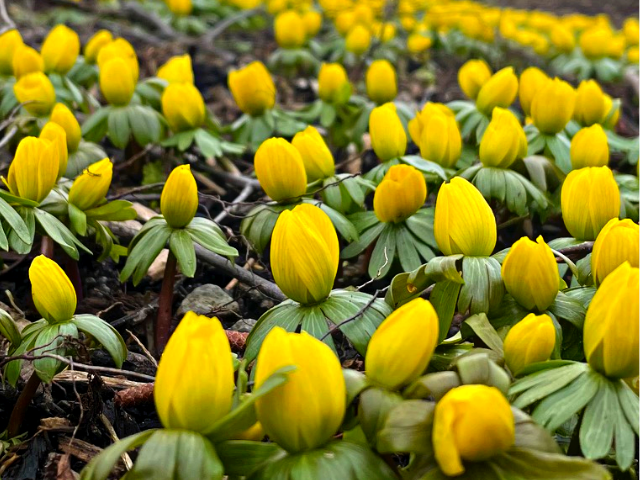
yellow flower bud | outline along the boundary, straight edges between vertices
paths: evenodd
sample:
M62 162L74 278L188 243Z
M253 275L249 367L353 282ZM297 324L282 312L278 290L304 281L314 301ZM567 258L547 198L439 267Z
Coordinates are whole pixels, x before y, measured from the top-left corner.
M204 101L201 94L193 84L187 83L172 83L166 87L161 98L162 110L171 130L175 133L195 129L203 125L205 119L206 111Z
M421 156L426 159L437 163L446 168L453 168L460 157L462 149L462 141L461 134L454 115L441 109L438 111L433 111L431 115L425 118L423 114L423 124L419 144Z
M75 288L65 273L56 262L43 255L39 255L33 261L29 269L29 277L31 284L34 304L39 313L50 323L60 323L70 320L75 313L77 301Z
M558 78L556 78L545 83L541 90L534 95L531 105L531 116L534 124L542 133L549 134L555 134L563 130L573 116L576 100L576 95L573 87L566 82Z
M44 61L39 52L29 46L22 44L17 47L15 51L16 52L13 58L13 68L14 76L18 79L30 73L39 72L44 72Z
M101 70L106 63L115 58L122 58L128 65L128 70L134 84L137 83L139 76L139 66L136 53L133 47L129 42L122 38L117 38L112 42L105 45L99 50L97 57L97 64Z
M639 270L625 262L607 276L597 290L588 308L584 324L584 351L588 362L591 367L608 377L615 378L625 378L639 376L639 339L638 319L639 313Z
M303 161L308 181L311 182L332 176L335 172L334 158L326 143L316 128L312 126L308 126L305 130L299 132L293 137L292 144L299 152Z
M406 150L407 137L401 121L397 114L395 105L391 102L372 109L369 119L369 128L371 139L372 147L379 159L384 162L404 155Z
M421 298L417 298L400 307L389 315L374 332L368 344L365 360L365 368L367 377L377 383L389 389L394 390L402 387L417 379L426 369L437 345L439 333L439 326L437 313L430 302ZM419 330L420 334L416 335Z
M346 39L346 50L353 53L358 56L363 54L368 51L371 41L371 31L362 24L356 24L348 33Z
M308 10L302 14L302 20L304 27L307 39L313 38L320 30L322 26L322 14L315 10Z
M24 44L23 43L22 37L17 29L11 29L0 35L0 75L11 75L13 72L13 63L14 55L18 47Z
M608 45L607 52L608 56L614 59L618 59L621 58L625 51L626 45L624 35L618 34L614 34L616 35L612 35L611 39Z
M554 325L552 320L547 314L539 315L532 314L528 315L510 329L504 341L504 357L507 365L513 374L516 374L529 365L539 362L545 361L549 359L554 349L556 340L556 334Z
M381 222L392 222L396 223L404 221L418 211L425 201L427 193L426 183L423 174L412 166L400 164L390 168L377 188L374 195L374 210L377 217Z
M105 198L111 184L112 179L113 165L109 158L104 158L86 168L74 181L70 189L68 198L69 202L84 212L99 205Z
M356 23L357 19L354 12L351 10L344 10L338 14L335 20L335 25L336 29L340 35L346 35L352 28Z
M7 185L11 193L16 196L40 203L47 196L56 183L58 177L59 167L58 153L54 144L48 140L31 137L25 137L18 145L15 155L8 172Z
M553 44L555 48L559 51L563 53L569 53L573 51L576 44L575 35L570 29L559 23L554 26L554 27L551 31L550 37Z
M165 0L169 9L174 15L179 16L186 16L191 14L193 7L192 0Z
M105 46L109 44L113 41L113 37L111 33L107 30L102 29L95 33L88 41L84 48L84 57L86 62L90 64L95 64L97 61L98 55L101 49Z
M495 247L497 236L497 228L495 218L491 209L482 195L471 183L460 177L454 177L450 182L442 185L439 190L436 202L434 224L434 235L440 251L446 255L461 254L469 256L489 256Z
M581 82L576 92L575 108L573 118L584 126L589 126L600 122L606 115L606 105L603 92L598 83L594 80L586 80Z
M640 51L638 47L639 46L633 46L628 49L627 54L627 59L629 63L634 64L638 64L640 59Z
M318 77L318 96L325 102L332 104L340 105L345 103L349 100L352 91L352 87L344 67L338 63L322 63Z
M280 47L287 49L293 49L302 47L306 40L306 30L302 18L298 12L294 10L286 10L277 15L274 21L274 28L276 41Z
M638 19L633 17L629 17L624 21L623 26L623 32L625 36L626 43L631 46L638 46L640 39L639 40L640 33L640 27Z
M609 221L602 229L595 240L591 257L591 268L592 276L596 285L601 284L606 277L620 265L626 261L634 268L639 268L639 225L628 219L621 220L614 218Z
M46 123L41 132L38 138L49 140L52 144L56 153L56 157L58 161L59 168L58 169L57 179L61 178L65 174L68 161L68 155L66 133L62 127L56 123L50 121Z
M254 117L262 114L265 110L273 108L275 103L276 89L273 81L268 71L263 63L256 61L239 70L230 71L228 78L228 84L235 101L242 112Z
M595 240L601 229L613 218L617 218L620 210L620 194L618 186L611 171L606 165L602 167L588 167L571 171L566 178L562 187L561 196L561 206L564 222L567 229L574 238L585 241Z
M169 226L177 229L182 228L189 224L193 219L196 213L199 202L197 185L192 173L189 165L181 165L173 169L166 182L161 195L160 204L160 210L166 221Z
M108 103L115 106L125 106L129 104L135 90L136 84L131 73L129 64L124 58L116 57L104 63L100 68L99 82L102 93Z
M507 67L493 74L490 79L481 87L476 100L476 105L479 111L483 112L485 115L490 116L495 107L500 107L507 108L512 104L518 92L518 79L514 72L513 67Z
M528 310L546 311L549 306L553 303L558 293L560 278L555 256L549 246L544 241L540 235L535 242L524 236L514 243L504 260L502 266L502 276L507 291L517 302Z
M261 423L257 421L254 425L243 431L239 433L233 435L232 440L247 440L257 442L261 441L264 437L265 433Z
M423 107L421 111L416 113L415 117L409 121L408 126L409 133L413 142L417 145L419 145L424 125L431 116L435 114L445 114L451 116L455 116L451 109L444 104L432 102L427 102Z
M234 388L234 372L230 345L222 325L216 317L210 318L189 311L183 318L168 342L159 363L155 380L154 397L157 413L164 427L170 429L183 429L208 434L219 420L231 411Z
M194 84L194 77L191 58L189 54L183 54L185 55L171 57L168 61L159 68L156 75L159 78L166 80L169 84L176 83L183 83Z
M526 136L520 123L513 113L506 109L496 107L493 112L491 121L485 131L480 144L479 154L480 160L484 166L490 167L507 168L518 158L525 158L528 146Z
M386 43L394 38L396 34L396 29L394 24L387 22L374 22L372 25L372 30L376 39L382 43Z
M419 32L416 32L409 35L407 39L407 50L412 54L418 54L423 52L427 50L432 46L432 42L431 38Z
M443 473L448 476L458 476L465 472L463 461L473 462L486 460L509 449L515 443L515 423L509 402L497 388L483 385L464 385L452 389L436 404L432 436L435 458Z
M374 60L366 72L366 82L367 94L371 100L380 105L387 102L391 102L397 95L397 88L396 73L392 64L387 60Z
M67 148L70 153L74 152L78 149L82 136L81 128L77 120L74 115L64 103L57 103L54 107L49 120L59 125L65 130L66 134Z
M80 52L80 41L76 32L62 24L58 24L47 35L41 47L41 52L44 62L46 72L55 72L63 75L67 73L74 65Z
M609 45L612 40L613 35L609 27L594 26L582 33L579 39L579 44L582 51L586 57L593 60L607 56Z
M602 120L602 126L607 129L613 130L617 124L619 120L620 114L620 105L618 104L614 110L613 99L609 95L605 93L604 95L605 103L605 114Z
M254 166L256 175L263 189L267 195L277 202L294 199L301 196L306 192L307 178L304 162L299 151L284 138L270 138L262 143L254 155Z
M35 72L23 76L14 84L13 88L16 98L19 102L24 104L24 108L31 114L37 116L47 116L51 111L56 99L56 94L53 85L47 76L41 72Z
M574 170L586 167L595 167L608 165L609 159L609 153L608 140L605 132L600 124L593 124L592 126L583 128L576 133L571 142L570 153L572 167Z
M286 210L281 213L274 228L271 245L271 263L273 276L277 284L287 297L304 305L309 305L324 301L331 291L337 271L339 260L339 247L337 235L329 217L320 208L307 204L301 204L290 210Z
M297 368L288 375L288 380L256 401L256 413L259 421L270 438L289 452L294 453L315 449L327 443L340 427L344 416L346 405L346 388L339 360L329 346L306 333L289 333L279 327L274 327L266 336L257 358L255 383L258 390L272 374L281 368L292 365ZM286 406L304 406L304 408L282 408Z
M490 67L484 60L480 59L477 60L473 59L466 62L458 71L458 82L460 87L465 95L472 100L476 99L483 85L488 82L492 75Z
M550 80L546 73L536 67L529 67L523 71L520 77L519 88L519 99L521 107L526 116L530 116L531 104L535 95L541 90L546 83Z

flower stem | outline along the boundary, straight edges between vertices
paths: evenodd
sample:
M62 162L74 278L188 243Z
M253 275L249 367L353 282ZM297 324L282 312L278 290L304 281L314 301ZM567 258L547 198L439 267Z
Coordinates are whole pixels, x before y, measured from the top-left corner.
M53 259L54 251L54 247L55 245L51 237L47 236L43 236L41 240L41 254L47 257L48 258Z
M24 418L26 411L38 388L41 383L41 381L36 372L33 372L20 394L11 414L7 429L9 438L15 437L18 434Z
M175 255L169 251L165 268L163 281L159 298L159 305L155 331L155 336L157 353L161 354L169 338L172 318L172 308L174 293L174 287L177 261Z
M81 277L79 269L78 262L69 256L65 252L64 257L64 269L66 273L73 285L75 289L77 300L78 302L82 301L83 297L83 293Z

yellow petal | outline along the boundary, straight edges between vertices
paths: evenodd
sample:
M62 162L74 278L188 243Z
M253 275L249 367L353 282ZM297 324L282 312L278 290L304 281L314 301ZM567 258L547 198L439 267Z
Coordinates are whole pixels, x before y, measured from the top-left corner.
M39 255L33 261L29 269L29 277L31 284L34 303L40 314L51 323L65 322L71 319L75 312L77 302L75 290L73 285L67 276L57 263L43 255Z

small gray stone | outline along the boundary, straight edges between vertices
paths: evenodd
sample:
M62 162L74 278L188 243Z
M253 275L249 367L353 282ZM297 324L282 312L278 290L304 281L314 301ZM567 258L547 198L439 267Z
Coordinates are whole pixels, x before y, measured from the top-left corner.
M180 318L190 310L200 315L215 316L222 318L238 318L240 315L240 305L225 291L220 286L213 284L206 284L196 288L185 297L180 306L176 314Z
M246 319L242 319L233 324L230 328L230 330L247 333L250 332L257 322L258 321L254 319L248 318Z

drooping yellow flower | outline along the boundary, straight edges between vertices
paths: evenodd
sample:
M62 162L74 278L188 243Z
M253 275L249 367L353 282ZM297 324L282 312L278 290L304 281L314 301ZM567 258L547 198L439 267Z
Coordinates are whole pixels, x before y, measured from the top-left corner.
M436 202L434 224L434 235L440 251L446 255L461 254L469 256L486 256L491 255L497 240L497 228L495 218L491 209L482 195L471 183L460 177L454 177L450 182L442 185L438 194Z
M560 23L557 23L551 31L550 36L551 41L554 47L559 51L563 53L570 53L575 49L576 41L574 33L568 28Z
M379 105L392 101L397 96L397 86L396 73L392 64L388 60L382 59L373 61L367 70L366 75L366 84L367 94L372 101Z
M115 58L121 58L128 64L128 71L134 84L137 83L139 76L139 66L135 50L129 42L122 38L118 38L103 46L99 51L97 57L97 63L99 68L102 69L106 64L106 63ZM118 75L124 74L124 70L123 72Z
M57 25L49 32L42 45L41 52L44 62L46 72L52 72L64 75L72 68L75 63L80 52L80 41L76 32L62 24Z
M204 101L199 91L193 84L187 83L172 83L167 86L164 91L161 98L162 110L171 130L176 133L196 129L204 124L206 112Z
M315 10L308 10L302 14L302 21L304 26L307 39L313 38L320 30L322 26L322 14Z
M346 39L346 50L353 53L358 56L363 54L368 50L371 43L371 31L363 25L358 22L348 33Z
M515 443L515 421L508 401L497 388L483 385L464 385L452 389L436 404L432 437L436 461L446 476L458 476L465 472L464 461L476 462L486 460L509 449Z
M476 105L478 109L489 117L495 107L499 107L508 108L513 102L518 92L518 79L514 72L513 67L507 67L493 74L490 79L481 87L476 100Z
M20 103L24 104L24 108L33 115L38 116L45 116L50 113L56 99L56 94L53 85L47 76L41 72L36 72L22 76L14 85L13 88L16 98Z
M571 141L570 154L572 169L578 169L588 167L606 166L609 162L609 149L607 136L600 124L593 124L592 126L583 128L576 133Z
M113 41L113 35L107 30L102 29L98 31L89 39L84 48L84 57L86 62L90 64L95 64L97 61L98 55L101 49Z
M13 58L13 68L14 76L18 79L30 73L39 72L44 72L44 61L39 53L33 48L27 45L21 44L16 49Z
M287 49L295 49L303 46L307 38L305 26L301 16L296 10L285 10L277 15L274 21L274 28L276 41L280 47Z
M556 298L559 288L559 273L554 253L540 235L534 242L524 236L514 243L504 260L502 266L502 275L505 286L510 295L515 298L517 302L528 310L546 311Z
M476 100L481 88L488 82L492 75L489 65L483 59L473 59L466 62L458 71L458 82L460 87L465 95L472 100Z
M514 375L518 374L521 370L531 364L545 361L549 359L554 349L556 341L556 334L554 325L552 319L547 314L537 315L531 313L511 328L508 333L504 341L504 357L507 365Z
M543 87L546 83L550 80L546 73L536 67L529 67L522 72L519 83L519 101L525 116L530 116L531 105L534 97Z
M67 148L69 153L73 153L77 150L82 138L81 128L77 120L74 115L64 103L57 103L54 107L49 120L59 125L65 130L66 134Z
M606 277L620 265L626 261L634 268L639 268L639 225L628 219L620 220L614 217L604 226L598 235L594 243L591 258L591 268L592 276L596 285L601 284Z
M428 116L423 115L423 122L419 144L421 156L426 159L437 163L446 168L453 168L460 157L462 149L462 141L461 134L454 115L443 110L438 111L434 111Z
M221 323L216 317L210 318L189 311L183 318L168 342L159 363L155 380L154 397L157 413L164 427L170 429L184 429L205 434L211 431L215 423L231 411L234 388L234 372L230 345Z
M452 110L442 103L428 102L423 107L421 111L417 112L415 117L408 122L408 128L411 139L415 144L419 146L424 125L433 114L445 114L451 116L455 116Z
M326 143L316 128L312 126L308 126L305 130L296 133L292 140L292 144L299 152L303 161L307 177L308 182L312 182L332 176L335 172L335 165L333 156Z
M404 128L393 103L387 103L372 109L369 119L369 130L371 139L372 147L379 159L384 162L396 158L403 156L406 150L407 137Z
M270 138L262 143L254 155L254 166L256 175L265 193L274 200L278 202L297 198L305 194L307 183L307 176L303 159L299 151L284 138Z
M377 188L374 195L374 211L378 219L382 222L392 222L396 223L404 221L418 211L425 201L427 193L426 183L423 174L415 168L409 165L399 164L390 168Z
M558 78L556 78L545 83L543 87L533 98L531 105L531 117L535 125L542 133L549 134L555 134L563 130L573 116L576 100L576 96L574 88L566 82Z
M161 195L160 204L160 210L168 225L174 228L182 228L189 224L194 217L199 203L197 185L189 165L181 165L173 169L166 182Z
M601 122L608 112L604 94L599 84L594 80L586 80L581 82L576 91L576 95L575 108L573 116L577 122L584 126L588 126Z
M186 54L172 57L158 69L156 76L167 81L169 84L176 83L183 83L194 84L194 77L191 58L189 54Z
M339 260L339 246L336 231L328 216L317 207L307 204L301 204L290 210L286 210L281 213L274 228L271 244L271 265L274 279L286 296L304 305L314 304L325 300L331 291L337 271Z
M639 272L638 268L631 267L629 263L625 262L608 275L602 282L595 294L588 308L584 324L584 349L587 360L591 367L608 377L615 378L626 378L638 376L639 372L639 324L638 320L639 310Z
M68 155L66 133L62 127L56 123L49 121L51 122L47 122L40 133L39 138L49 140L53 145L58 161L59 165L57 179L61 178L65 174L68 161Z
M511 111L496 106L493 112L491 120L482 138L480 145L479 154L480 160L484 166L490 167L507 168L518 158L523 158L526 156L528 147L526 135L519 121Z
M273 108L275 103L276 89L272 79L264 64L258 61L254 61L242 69L232 71L229 73L228 80L229 87L236 103L242 112L255 117L261 115L265 110Z
M191 14L193 7L192 0L165 0L169 9L174 15L179 16L186 16Z
M602 167L588 167L571 171L566 178L562 187L561 196L561 206L564 222L567 229L574 238L585 241L594 240L602 228L613 218L617 218L620 210L620 194L618 186L611 171L606 165Z
M340 63L322 63L318 77L318 95L323 101L331 104L340 105L345 103L349 100L352 91L352 87L344 68Z
M112 181L113 165L109 158L106 158L94 163L85 169L82 174L75 179L70 189L68 198L69 202L83 211L91 209L99 205L105 198Z
M34 201L39 203L47 196L56 183L59 170L59 160L55 145L48 140L31 137L25 137L18 145L15 155L8 172L7 185L11 193L16 196Z
M56 262L43 255L39 255L33 261L29 269L29 277L31 284L34 304L40 314L50 323L58 323L70 320L75 313L77 302L76 292L73 285L65 273Z
M0 74L8 76L13 74L13 61L15 52L19 46L23 45L22 37L17 29L9 29L0 36Z
M108 103L115 106L125 106L129 104L135 90L136 83L133 78L130 68L129 62L120 57L116 57L102 64L100 68L99 82L102 93Z
M367 349L365 360L365 369L367 377L377 383L389 389L395 390L409 384L420 376L426 369L432 356L438 341L439 329L438 316L430 302L421 298L417 298L400 307L388 316L380 325L371 337ZM416 335L419 330L420 334Z
M346 389L339 360L329 346L306 333L289 333L279 327L274 327L266 336L257 358L255 383L258 389L265 383L271 374L283 367L292 365L297 368L289 374L286 382L257 400L256 405L257 418L270 438L289 452L296 453L315 449L327 443L340 427L344 416L346 405Z

